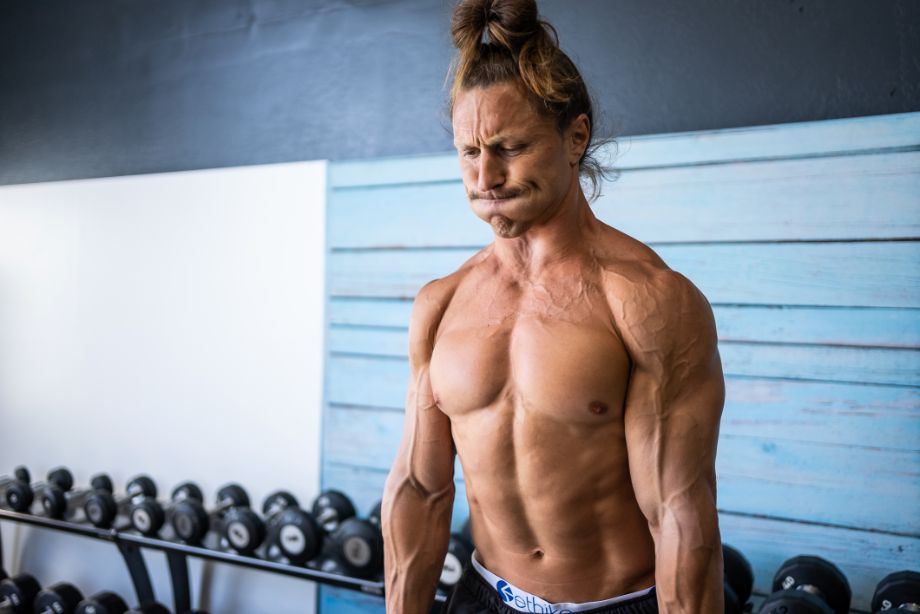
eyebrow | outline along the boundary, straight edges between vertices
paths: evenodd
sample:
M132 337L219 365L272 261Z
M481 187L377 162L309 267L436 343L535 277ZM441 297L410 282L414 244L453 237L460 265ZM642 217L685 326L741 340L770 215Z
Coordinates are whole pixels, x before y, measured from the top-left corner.
M522 137L503 134L499 134L488 139L482 144L486 147L494 147L494 146L509 142L519 142L524 141ZM466 146L467 144L458 139L454 138L454 147Z

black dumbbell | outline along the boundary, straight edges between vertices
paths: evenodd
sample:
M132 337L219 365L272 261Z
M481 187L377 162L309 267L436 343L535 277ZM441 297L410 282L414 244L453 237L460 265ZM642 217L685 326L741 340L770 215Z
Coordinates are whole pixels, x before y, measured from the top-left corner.
M81 601L78 605L75 614L124 614L129 608L126 602L116 593L109 591L101 591Z
M6 504L16 512L28 512L34 501L35 492L42 490L46 485L53 484L65 492L69 491L73 486L73 477L69 470L63 467L50 470L45 481L31 484L27 481L14 480L6 486L5 493Z
M340 523L349 518L356 516L356 510L350 498L342 492L335 490L328 490L321 493L314 501L312 505L312 514L326 533L331 533L337 529Z
M159 603L154 602L141 606L139 606L128 611L124 614L171 614L170 610L165 606Z
M247 506L234 506L227 510L223 516L221 529L222 547L228 547L240 554L251 556L266 538L266 529L264 521L256 512Z
M320 493L312 503L311 510L314 517L322 529L324 534L322 553L320 559L311 562L309 566L316 567L328 573L335 573L344 575L348 573L334 555L334 545L330 539L331 535L345 519L356 516L356 510L353 503L347 495L338 490L327 490ZM379 518L377 523L379 527Z
M893 610L905 612L920 612L920 572L909 570L905 570L888 574L878 584L871 603L872 612L887 612Z
M848 614L851 600L851 589L845 575L832 563L819 557L811 556L797 556L786 561L775 574L772 587L773 593L767 597L761 605L760 614L780 614L788 612L799 614Z
M75 614L77 606L83 600L83 596L79 590L72 584L64 582L59 582L48 587L40 591L35 599L33 607L34 614Z
M450 591L459 581L463 572L469 565L472 557L473 547L472 543L468 540L462 532L450 534L447 554L446 554L439 580L439 588L446 591Z
M20 574L0 580L0 611L15 614L31 614L34 601L41 589L39 582L32 576L28 574Z
M725 614L740 614L745 611L745 607L752 592L754 579L752 567L747 559L742 555L740 551L729 545L723 543L722 548L723 557L725 610Z
M302 565L318 556L322 550L324 535L322 529L311 513L301 508L293 495L286 491L276 491L268 496L263 503L262 512L266 519L267 533L267 558L274 560L282 559L293 565Z
M161 503L153 497L146 496L137 498L132 502L128 514L132 527L141 534L147 536L156 536L162 527L168 515L170 515L176 504L187 499L203 502L203 495L201 489L192 482L184 482L174 488L171 494L170 502L165 509Z
M364 578L372 578L380 573L383 568L383 537L379 523L363 520L352 515L344 518L326 539L327 543L326 552L342 571L347 575Z
M220 534L223 528L215 525L221 524L227 512L237 507L248 507L250 503L248 495L244 489L237 484L228 484L220 489L217 494L216 505L212 510L206 511L201 501L190 498L177 502L173 507L169 520L177 538L186 543L199 546L214 524Z
M68 518L74 515L76 511L82 509L86 500L98 490L112 491L113 485L110 478L107 474L101 473L92 477L89 488L65 491L56 484L50 483L44 486L38 493L40 504L44 512L48 517L58 519Z
M12 476L0 476L0 492L5 492L8 486L18 482L27 484L31 482L31 474L25 466L19 466L15 468Z
M133 503L140 498L145 497L155 498L158 491L153 480L149 476L141 475L133 478L127 483L124 496L116 498L112 491L104 489L97 490L90 494L86 500L83 507L86 518L95 526L99 528L111 528L118 516L127 514L130 510Z

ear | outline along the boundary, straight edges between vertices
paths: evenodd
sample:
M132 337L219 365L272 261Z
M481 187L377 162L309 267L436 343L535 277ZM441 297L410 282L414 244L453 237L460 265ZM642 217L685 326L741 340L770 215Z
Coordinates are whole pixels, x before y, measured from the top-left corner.
M573 119L566 131L566 143L569 149L569 159L570 165L577 165L589 144L591 136L591 124L587 114L583 113Z

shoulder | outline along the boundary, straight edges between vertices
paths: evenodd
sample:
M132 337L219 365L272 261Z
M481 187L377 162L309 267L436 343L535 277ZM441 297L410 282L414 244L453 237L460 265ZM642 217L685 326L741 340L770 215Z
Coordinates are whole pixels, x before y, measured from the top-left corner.
M715 324L711 306L704 295L687 277L672 269L649 247L634 239L616 231L619 236L611 235L605 238L603 253L610 255L601 259L602 276L604 288L615 324L633 360L637 362L687 359L692 355L705 359L717 351L717 340Z
M485 248L470 258L456 271L444 277L427 282L418 292L414 300L409 327L409 358L413 367L428 362L439 325L457 289L462 282L488 254L490 248Z

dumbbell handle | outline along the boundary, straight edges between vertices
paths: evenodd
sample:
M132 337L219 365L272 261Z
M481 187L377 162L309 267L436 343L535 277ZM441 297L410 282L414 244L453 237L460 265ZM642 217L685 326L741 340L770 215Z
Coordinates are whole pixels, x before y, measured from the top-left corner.
M810 593L822 598L823 599L825 598L824 593L816 586L809 584L803 584L790 587L794 590L798 590Z
M209 517L213 519L218 517L228 510L237 506L234 502L230 500L224 500L217 503L214 508L208 511Z
M72 517L76 511L81 509L86 500L96 491L91 488L67 491L68 492L60 491L55 485L49 484L44 487L40 492L39 498L41 502L42 507L47 515L51 517ZM55 511L55 497L63 497L63 500L58 502L59 508Z

